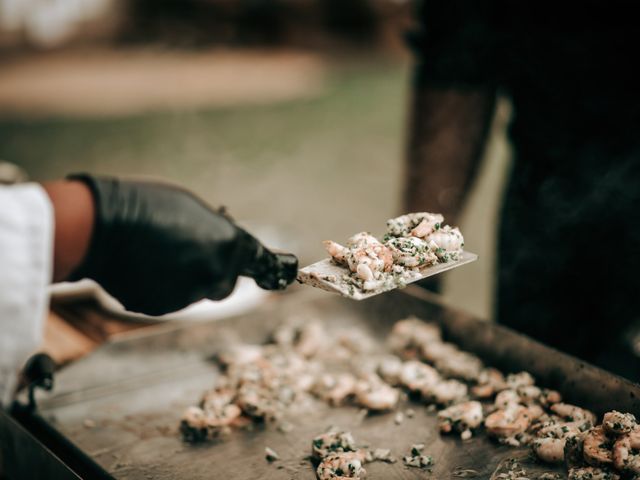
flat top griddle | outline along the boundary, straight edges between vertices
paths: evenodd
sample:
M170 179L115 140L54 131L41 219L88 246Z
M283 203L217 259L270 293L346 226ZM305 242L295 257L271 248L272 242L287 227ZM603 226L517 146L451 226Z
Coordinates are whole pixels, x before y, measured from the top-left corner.
M560 390L567 400L601 413L612 408L640 414L640 387L499 326L481 321L434 303L434 297L420 289L410 287L361 302L355 302L318 292L311 292L275 297L264 307L244 316L202 324L169 324L107 344L89 356L61 371L56 378L56 391L39 397L40 416L111 476L118 479L315 479L314 470L308 458L311 439L333 425L352 431L357 442L373 447L390 448L396 458L401 459L414 443L425 443L425 453L434 456L435 465L430 471L405 467L401 460L396 464L367 463L368 479L398 479L493 478L506 468L509 459L517 458L534 477L543 472L559 472L563 469L540 464L530 457L527 448L516 449L496 444L482 433L465 443L454 436L441 436L438 432L435 413L414 402L406 404L416 411L415 418L407 418L398 426L394 421L394 413L373 415L362 419L355 407L330 408L319 402L311 412L292 413L287 419L295 428L286 434L269 425L256 425L252 431L235 431L223 441L194 445L184 443L178 432L179 419L185 407L198 402L203 392L212 386L218 370L211 357L223 346L231 342L262 343L277 325L291 315L322 319L328 328L352 325L362 330L381 344L394 322L410 314L441 323L446 339L478 355L487 363L508 372L527 370L537 378L539 385ZM267 446L275 450L282 459L269 465L263 451Z

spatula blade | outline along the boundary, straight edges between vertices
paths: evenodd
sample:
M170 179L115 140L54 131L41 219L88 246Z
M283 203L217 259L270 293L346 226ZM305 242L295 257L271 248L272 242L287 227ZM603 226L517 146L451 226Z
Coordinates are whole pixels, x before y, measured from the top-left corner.
M341 281L343 275L350 273L348 268L335 264L331 259L327 258L299 270L297 277L298 282L305 284L347 297L356 300L362 300L396 288L398 287L383 288L370 291L364 291L348 283ZM423 279L461 266L477 260L478 256L473 253L464 251L461 255L459 260L445 263L439 263L433 266L427 267L420 271L421 274L407 283L412 283Z

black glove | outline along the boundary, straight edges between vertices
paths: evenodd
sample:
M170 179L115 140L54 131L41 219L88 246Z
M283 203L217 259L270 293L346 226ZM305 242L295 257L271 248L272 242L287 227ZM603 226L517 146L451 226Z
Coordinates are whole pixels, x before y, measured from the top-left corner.
M283 289L296 278L298 261L294 255L272 253L222 212L216 212L188 191L164 184L120 180L106 177L99 178L82 174L69 177L84 182L90 189L95 200L96 218L89 250L82 264L72 275L70 279L92 278L131 311L157 315L175 311L203 298L218 300L228 296L233 290L239 275L251 276L260 287L267 289Z

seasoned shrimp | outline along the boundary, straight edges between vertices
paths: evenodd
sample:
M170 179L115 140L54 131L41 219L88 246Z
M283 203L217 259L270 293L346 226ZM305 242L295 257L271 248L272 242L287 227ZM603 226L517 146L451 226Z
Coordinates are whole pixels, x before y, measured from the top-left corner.
M495 398L494 403L495 407L502 409L509 407L511 405L518 405L520 401L520 397L518 393L514 390L510 389L506 389L498 393Z
M410 268L418 268L423 267L437 263L438 259L437 255L431 250L429 245L424 239L413 237L398 237L389 239L385 244L391 252L395 264L404 266Z
M458 351L454 354L448 355L436 360L435 365L436 369L446 376L458 378L470 381L477 380L483 368L483 364L477 356L463 351Z
M441 378L438 372L432 367L421 362L415 361L408 361L403 364L400 376L400 383L410 390L423 392L423 390L432 386L441 381Z
M570 404L559 402L550 406L550 410L554 413L568 421L586 421L592 424L596 424L596 416L588 410Z
M528 409L525 406L510 404L506 408L497 410L486 417L485 422L485 427L490 435L501 438L509 438L525 432L529 426L531 422Z
M451 355L455 355L459 350L455 345L447 342L431 342L422 346L422 355L423 359L429 362L434 363Z
M370 410L380 411L393 409L398 403L400 396L399 390L390 386L382 381L378 376L371 376L366 380L361 380L356 383L355 388L355 397L359 405Z
M327 340L326 330L322 323L317 321L313 321L304 324L298 329L294 349L301 355L305 357L310 357L321 351L326 346Z
M215 438L230 431L229 427L238 421L242 413L240 407L232 402L235 395L233 391L227 388L218 388L206 393L199 407L189 407L183 415L180 428L185 440L193 442L204 440L208 437Z
M635 474L640 474L640 453L637 452L640 450L640 428L637 427L628 433L621 435L615 442L613 448L613 463L615 468L621 471L628 472Z
M590 429L585 436L583 445L584 459L589 465L596 466L606 466L612 464L613 460L613 456L612 449L614 441L607 436L602 426L597 426Z
M516 390L520 387L526 386L530 386L535 384L535 380L526 370L521 372L507 375L506 382L509 388Z
M534 385L529 385L527 386L521 386L516 389L516 391L520 398L520 402L526 405L529 405L535 403L539 403L540 399L542 395L542 390L538 387Z
M432 323L427 323L413 316L411 316L395 323L388 340L389 345L392 351L406 358L411 359L421 356L423 347L431 343L437 342L441 342L441 331L439 327Z
M204 411L218 413L226 406L231 403L235 395L235 390L228 388L222 387L220 388L216 388L205 393L201 402L200 406Z
M558 391L547 389L543 389L539 398L540 403L545 406L549 406L562 401L562 396Z
M576 434L572 433L567 435L566 440L565 438L564 454L565 465L567 469L577 468L584 465L584 460L583 445L585 434L581 432Z
M569 422L559 421L551 421L546 424L540 426L537 430L537 435L540 437L547 437L562 438L589 430L592 426L590 422L580 421Z
M450 379L437 382L434 384L426 385L420 390L423 397L428 401L432 401L441 405L446 405L459 402L466 399L468 394L468 389L467 385L454 379Z
M318 466L316 472L319 480L333 480L356 479L361 479L366 475L366 471L362 466L364 459L362 455L358 452L346 452L344 453L334 453L324 458Z
M201 408L193 406L189 406L183 414L180 425L180 430L185 441L190 442L199 442L204 440L207 438L208 432L205 412Z
M533 450L540 460L549 463L562 463L564 459L565 438L559 438L545 437L543 438L539 438L533 441L532 446Z
M391 251L374 237L366 232L362 232L355 235L348 240L346 247L332 241L325 241L324 244L328 252L337 264L345 264L349 267L350 271L355 273L364 282L374 283L374 281L379 279L381 272L391 270L393 263L393 257Z
M568 480L618 480L621 478L617 474L608 470L595 467L585 467L581 468L573 468L569 470L568 476Z
M636 419L634 415L629 413L622 413L614 410L604 414L603 421L603 427L607 433L617 435L631 432L633 430L637 427Z
M498 370L494 368L485 368L480 373L478 377L478 384L473 386L471 389L472 394L478 398L489 398L498 392L507 388L504 375Z
M436 256L442 261L446 262L450 260L457 260L458 256L462 251L462 247L464 246L464 239L460 231L457 227L445 226L430 234L426 238L426 240L435 251Z
M324 240L323 244L325 248L334 261L339 264L346 264L348 257L350 252L349 249L334 241L328 240Z
M323 434L316 436L312 441L312 458L320 459L334 453L355 452L356 450L355 440L350 432L335 430L331 430Z
M313 393L333 406L341 405L347 398L355 393L356 380L354 376L348 373L342 373L337 375L327 374L320 375L312 389Z
M394 355L388 355L383 358L379 361L377 369L377 373L388 383L392 385L396 385L400 383L400 378L402 370L402 362L399 358Z
M246 384L240 387L236 399L236 404L241 408L243 413L252 418L263 420L276 420L280 414L280 404L272 391L268 388L253 384Z
M476 428L482 424L483 416L482 405L476 401L469 401L454 405L438 412L439 426L441 432L448 433L454 430L462 434Z
M351 237L347 242L347 246L350 250L350 254L346 258L352 271L356 271L356 266L366 261L367 264L374 266L376 270L380 271L385 270L390 270L393 264L393 257L391 251L376 238L367 232L361 232Z
M439 229L443 221L443 217L440 215L433 215L428 218L424 218L416 227L411 230L410 235L422 238L426 237L434 232Z
M235 344L227 347L216 356L218 360L224 367L235 366L240 366L255 362L261 359L263 351L262 347L258 345L244 344Z
M398 237L399 236L405 237L411 235L418 237L423 237L431 233L442 226L444 218L441 214L435 214L427 212L416 212L407 214L387 220L387 230L388 234Z

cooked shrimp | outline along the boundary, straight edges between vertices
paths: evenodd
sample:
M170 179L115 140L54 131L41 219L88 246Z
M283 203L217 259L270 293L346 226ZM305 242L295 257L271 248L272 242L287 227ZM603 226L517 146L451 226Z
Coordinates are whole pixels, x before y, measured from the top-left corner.
M422 355L423 359L429 362L434 363L451 355L455 355L459 350L455 345L447 342L431 342L422 346Z
M231 403L235 395L235 391L232 389L223 387L214 389L205 393L201 402L200 407L207 412L220 412L226 406Z
M459 402L466 399L468 394L468 389L467 385L454 379L450 379L437 382L433 384L426 385L420 390L423 397L428 401L432 401L441 405L447 405Z
M217 359L223 366L228 367L232 365L237 366L244 365L258 361L262 356L263 350L261 346L248 344L235 344L227 347L217 355Z
M204 440L207 438L208 432L205 412L201 408L193 406L189 406L183 414L180 425L180 430L185 441L190 442L199 442Z
M317 380L312 390L313 393L333 406L341 405L347 398L355 393L356 380L354 376L348 373L342 373L337 375L327 374L321 375Z
M394 355L388 355L381 359L378 365L377 369L377 373L388 383L392 385L396 385L400 383L400 378L402 370L402 362L399 358Z
M268 420L272 420L277 419L280 413L280 405L278 401L274 396L273 392L268 388L253 384L245 384L238 390L238 394L236 398L236 403L246 415L255 419Z
M593 426L589 422L581 421L568 422L560 421L552 421L537 429L537 435L540 437L548 437L561 438L587 431Z
M497 394L495 399L494 404L497 408L502 409L509 407L511 405L515 405L519 404L520 400L520 396L516 391L511 389L507 389L502 391Z
M398 403L400 396L399 390L388 385L376 376L365 380L361 380L356 383L355 388L355 392L356 400L359 405L370 410L380 411L393 409Z
M540 403L545 406L554 404L562 402L562 397L560 393L554 390L547 389L543 389L541 395L539 399Z
M357 264L365 263L371 266L377 271L390 270L393 264L393 257L391 251L376 238L367 232L361 232L350 238L347 242L347 246L350 251L346 257L351 270L356 271Z
M441 331L439 327L432 323L427 323L413 316L411 316L395 323L390 334L388 342L392 351L404 357L413 359L422 355L422 350L425 345L436 342L441 342Z
M478 384L472 387L471 391L474 396L478 398L489 398L498 392L507 388L504 376L500 371L494 368L486 368L481 371L478 377Z
M448 433L454 430L460 433L464 433L481 425L483 418L482 404L476 401L469 401L454 405L438 412L439 426L441 432Z
M415 361L408 361L403 364L400 376L400 383L404 386L413 391L421 391L432 386L439 382L441 378L438 372L432 367L421 362Z
M483 367L483 364L479 358L473 354L461 351L457 351L457 352L440 358L435 362L435 366L443 375L462 379L470 381L477 380Z
M613 454L612 452L613 442L606 434L601 425L590 429L585 436L583 446L584 457L586 462L590 465L595 466L606 466L611 464L613 460Z
M568 476L568 480L618 480L621 478L617 474L608 470L595 467L585 467L581 468L573 468L569 470Z
M395 264L404 266L410 268L419 268L437 263L438 257L430 248L429 244L425 240L414 237L398 237L387 240L385 244L391 252Z
M423 238L431 234L438 229L439 229L442 224L443 219L442 216L435 216L435 215L428 218L424 218L415 228L411 230L410 235L417 237Z
M565 440L564 455L566 469L577 468L584 465L584 460L583 445L585 434L581 432L576 434L572 433L568 434Z
M535 380L526 370L521 372L507 375L506 380L508 387L515 390L520 387L526 386L530 386L535 384Z
M356 479L361 479L366 475L366 471L362 466L364 459L362 455L358 452L345 452L332 454L324 458L319 465L316 471L319 480L333 480Z
M554 413L568 421L587 421L594 425L596 421L596 416L588 410L570 404L559 402L550 406L550 410Z
M527 385L525 386L521 386L516 389L516 391L520 398L520 402L526 405L535 403L539 402L542 395L542 390L538 387L534 385Z
M526 406L527 413L529 417L532 422L537 421L538 421L545 416L545 413L543 408L539 405L535 404L531 404Z
M356 452L355 440L350 432L335 430L331 430L323 434L316 436L312 441L312 456L317 459L320 459L334 453L352 452Z
M446 262L450 259L456 260L458 255L462 252L462 248L464 245L464 239L460 231L457 227L453 228L449 226L445 226L427 236L426 239L434 250L438 258Z
M546 437L544 438L539 438L533 441L532 448L538 458L547 463L562 463L564 459L565 438L558 438Z
M346 264L349 253L349 249L343 246L336 242L329 240L323 241L325 248L334 261L339 264Z
M418 237L422 237L441 227L445 218L440 214L435 214L427 212L417 212L407 214L387 220L387 231L390 235L397 236L405 236L413 235Z
M640 474L640 453L637 452L640 450L640 428L637 427L628 433L621 435L615 442L613 448L613 463L616 469L621 471L630 472L634 474Z
M618 435L631 432L637 425L635 416L629 413L622 413L614 410L604 414L603 421L603 427L607 433Z
M506 408L497 410L486 417L485 422L485 426L489 434L498 437L513 437L526 431L531 422L528 410L525 406L510 404Z
M313 321L304 324L298 331L294 349L300 354L305 357L310 357L314 355L324 348L327 342L326 328L319 321Z
M379 279L381 272L391 270L393 263L393 257L391 251L374 237L366 232L362 232L355 235L348 240L346 247L332 241L325 241L324 245L330 255L336 263L345 264L349 267L350 271L355 273L363 282L372 284Z

